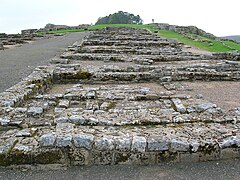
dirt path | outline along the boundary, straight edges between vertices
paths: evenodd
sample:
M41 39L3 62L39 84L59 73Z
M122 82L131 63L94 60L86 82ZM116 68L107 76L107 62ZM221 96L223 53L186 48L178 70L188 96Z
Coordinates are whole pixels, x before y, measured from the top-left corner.
M0 92L1 92L12 86L17 83L22 79L27 76L32 72L34 68L40 65L44 65L48 64L49 60L50 59L57 55L59 55L64 51L67 46L71 45L77 41L81 41L85 37L87 33L82 32L80 33L73 33L67 34L61 37L56 37L49 39L44 39L36 41L30 44L25 44L20 47L11 48L0 52Z

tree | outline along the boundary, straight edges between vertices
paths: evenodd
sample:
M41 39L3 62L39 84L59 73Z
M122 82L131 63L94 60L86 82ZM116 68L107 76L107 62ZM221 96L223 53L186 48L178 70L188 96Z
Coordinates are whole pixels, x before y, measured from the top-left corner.
M142 24L143 22L143 21L139 15L135 16L134 14L127 13L129 12L118 11L117 13L111 14L108 16L98 18L97 22L95 23L98 24Z

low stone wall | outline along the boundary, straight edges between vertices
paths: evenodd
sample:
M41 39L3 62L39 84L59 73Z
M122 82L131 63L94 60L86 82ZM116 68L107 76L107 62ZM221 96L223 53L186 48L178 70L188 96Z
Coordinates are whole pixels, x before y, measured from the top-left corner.
M147 31L143 30L120 28L110 28L98 31L87 37L83 43L76 43L68 48L61 58L54 58L51 65L36 68L34 72L22 81L0 94L0 165L4 166L14 164L55 164L76 165L139 164L143 165L156 164L168 161L180 162L191 161L202 161L235 158L240 158L240 106L227 110L223 109L202 95L193 93L191 87L183 83L199 81L229 81L238 83L240 79L240 64L236 61L227 61L223 57L216 60L205 60L191 54L184 54L179 44L175 43L176 49L169 48L169 42L162 47L170 50L168 54L163 54L169 61L157 61L158 55L144 55L144 49L153 52L157 52L155 48L159 47L159 53L166 53L161 51L162 42L168 40L161 40ZM141 50L139 55L128 53L125 49ZM123 60L119 62L108 57L119 57ZM172 58L176 51L181 58L177 59ZM91 60L83 57L92 55ZM99 54L95 49L101 49ZM85 50L90 51L87 56ZM103 53L102 50L111 50Z

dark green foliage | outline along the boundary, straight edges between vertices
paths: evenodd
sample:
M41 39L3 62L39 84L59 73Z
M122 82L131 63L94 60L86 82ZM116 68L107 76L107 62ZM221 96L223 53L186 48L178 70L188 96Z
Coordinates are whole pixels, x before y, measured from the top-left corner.
M99 24L142 24L143 22L143 21L138 14L136 17L135 15L127 12L119 11L119 12L112 14L111 14L108 16L103 17L98 19L98 22L97 20L96 25Z

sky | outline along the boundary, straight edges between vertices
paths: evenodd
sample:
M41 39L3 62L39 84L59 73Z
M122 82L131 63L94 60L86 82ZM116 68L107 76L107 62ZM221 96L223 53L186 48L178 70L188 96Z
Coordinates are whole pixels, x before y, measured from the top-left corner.
M55 24L64 25L94 24L98 18L120 11L132 13L139 16L143 19L145 24L151 23L153 18L156 23L167 23L175 25L181 25L185 26L192 25L204 30L217 36L236 35L240 35L240 25L239 21L240 13L240 0L83 0L85 1L79 0L0 0L0 33L20 33L22 29L40 28L44 27L47 23L51 23Z

